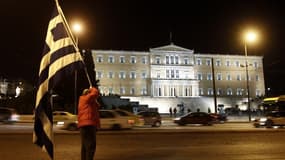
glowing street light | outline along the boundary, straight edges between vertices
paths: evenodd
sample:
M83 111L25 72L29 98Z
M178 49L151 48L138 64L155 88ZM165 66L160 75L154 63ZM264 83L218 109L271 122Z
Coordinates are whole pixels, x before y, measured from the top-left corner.
M248 30L250 31L245 32L244 37L244 41L245 57L245 61L246 75L246 79L247 95L248 107L249 121L251 121L251 113L250 96L249 81L248 64L247 54L248 55L247 49L247 45L248 43L252 43L256 42L258 37L257 32L253 30Z
M79 36L82 32L83 31L83 27L81 23L79 22L74 22L72 25L72 31L73 31L75 35L76 43L78 46L78 42Z

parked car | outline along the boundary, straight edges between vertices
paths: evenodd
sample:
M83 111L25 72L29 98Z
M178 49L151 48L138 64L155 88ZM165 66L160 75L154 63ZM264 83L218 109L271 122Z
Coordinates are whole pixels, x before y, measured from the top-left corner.
M132 124L130 124L127 117L120 116L116 111L112 110L99 110L99 111L101 126L100 130L117 130L126 129L130 129L132 128ZM77 120L67 119L66 120L58 121L56 125L62 129L71 130L77 130L78 128L77 126L78 122Z
M215 120L210 114L203 112L191 112L189 113L184 115L180 117L178 117L174 119L174 123L178 124L179 125L196 124L208 125L212 125L213 124Z
M159 113L155 111L140 111L142 112L138 112L137 114L140 118L141 119L144 121L144 125L151 125L153 127L160 127L161 125L161 117Z
M141 119L140 116L134 114L134 113L124 110L120 109L116 109L113 111L116 111L120 116L125 117L128 119L128 123L134 126L143 126L144 124L144 119Z
M256 127L260 127L264 126L268 128L272 128L274 126L285 126L285 111L273 111L268 113L267 113L265 117L263 117L256 119L253 120L253 125Z
M4 107L0 107L0 122L5 123L13 123L18 121L19 120L19 116L16 111L15 109Z

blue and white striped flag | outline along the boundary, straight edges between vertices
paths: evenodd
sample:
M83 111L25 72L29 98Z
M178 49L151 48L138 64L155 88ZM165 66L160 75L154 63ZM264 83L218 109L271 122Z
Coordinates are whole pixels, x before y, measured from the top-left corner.
M39 146L46 151L52 160L54 156L53 149L54 144L53 141L53 126L52 107L50 103L50 93L52 89L56 87L60 83L64 83L65 80L68 81L67 77L72 75L76 69L80 69L84 66L83 61L78 48L71 33L68 25L62 11L60 7L57 2L57 6L53 14L49 23L46 37L44 49L40 65L38 87L37 89L34 118L35 117L33 138L33 142Z

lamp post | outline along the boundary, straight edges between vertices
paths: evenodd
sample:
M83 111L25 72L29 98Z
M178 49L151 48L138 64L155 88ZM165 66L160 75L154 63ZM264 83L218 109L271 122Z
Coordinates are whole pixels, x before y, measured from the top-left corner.
M79 41L79 35L82 31L82 25L78 22L77 22L73 24L72 27L72 31L74 32L75 36L76 45L79 49L78 45ZM74 114L76 114L77 110L77 76L78 78L77 70L75 70L74 75Z
M244 44L245 60L246 77L247 99L248 103L248 109L249 123L251 120L251 112L250 95L249 78L248 63L248 58L247 43L252 43L256 41L257 37L257 35L255 31L247 31L244 36Z

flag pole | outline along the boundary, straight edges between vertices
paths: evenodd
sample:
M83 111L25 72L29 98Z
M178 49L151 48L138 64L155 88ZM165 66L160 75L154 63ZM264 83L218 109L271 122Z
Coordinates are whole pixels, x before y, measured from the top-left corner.
M67 33L71 38L73 42L74 48L75 46L76 51L80 53L79 49L74 37L68 24L64 15L58 2L58 0L54 0L56 1L57 8L59 12L59 13L62 17L64 22L64 26L66 29L68 33ZM82 62L84 65L84 71L86 75L90 88L92 85L92 83L86 67L85 62L84 62L82 57L81 54L80 54L82 61Z

